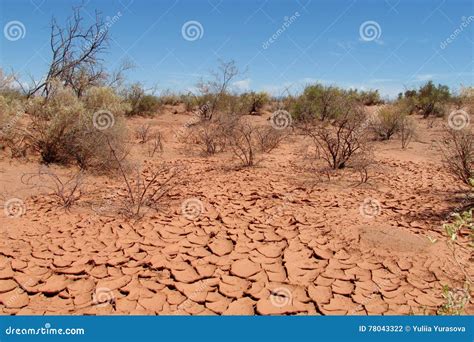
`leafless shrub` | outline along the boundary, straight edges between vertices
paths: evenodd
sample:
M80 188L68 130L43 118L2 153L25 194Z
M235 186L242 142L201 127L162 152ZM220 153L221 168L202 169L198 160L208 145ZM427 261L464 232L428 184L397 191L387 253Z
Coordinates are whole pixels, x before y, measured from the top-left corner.
M211 120L216 112L222 104L224 98L232 81L239 73L239 71L234 61L226 62L221 61L218 70L212 72L212 79L208 81L201 80L197 86L201 95L198 99L199 101L199 110L200 116L203 121L207 121Z
M144 144L147 143L150 138L150 134L151 126L148 124L143 124L136 128L135 132L135 136L139 141L140 144Z
M210 121L200 122L190 126L188 134L184 134L184 140L186 144L191 147L196 147L202 155L209 156L224 151L227 145L229 135L232 130L235 120L229 117L223 117Z
M154 132L150 137L150 139L148 143L148 153L149 157L154 157L155 153L162 153L163 151L163 145L162 136L160 132Z
M259 127L256 131L256 139L257 145L260 151L267 153L269 153L278 147L283 140L286 136L285 133L280 130L277 130L272 127Z
M367 149L357 154L356 154L351 162L351 167L356 170L359 175L360 179L360 184L367 183L369 179L370 175L370 169L375 165L375 160L372 151Z
M241 162L245 166L251 166L255 165L258 161L256 158L258 153L257 142L257 127L253 126L248 122L243 120L239 120L233 127L228 137L229 141L229 146L232 152Z
M175 185L174 181L179 171L164 164L147 170L142 171L138 166L129 167L123 159L118 156L113 146L107 141L118 166L119 173L125 184L126 194L119 212L128 218L140 219L144 215L143 210L146 208L152 208L156 209L158 203Z
M349 160L356 154L364 150L366 142L366 134L365 129L366 115L362 108L353 104L347 104L340 107L345 110L335 119L330 122L321 122L317 120L306 121L302 126L303 132L312 139L321 158L327 162L328 166L335 170L344 168Z
M26 185L47 190L58 200L64 208L68 209L78 201L82 194L82 188L84 184L85 176L83 172L81 171L71 173L65 176L59 176L58 174L48 167L41 167L37 173L22 175L22 183Z
M447 169L458 179L466 184L470 185L470 181L474 176L474 134L467 128L458 130L447 128L444 139L443 144L444 161Z
M416 134L416 125L414 121L411 117L405 116L402 120L400 124L399 135L400 136L402 149L405 149L410 143L415 136Z

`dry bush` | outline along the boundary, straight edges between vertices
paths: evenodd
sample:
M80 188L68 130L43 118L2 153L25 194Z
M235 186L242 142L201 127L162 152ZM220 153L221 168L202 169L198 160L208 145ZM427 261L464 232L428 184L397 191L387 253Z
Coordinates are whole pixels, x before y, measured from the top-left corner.
M416 135L416 125L414 121L411 117L405 116L402 120L400 124L398 135L400 136L401 144L402 149L403 149L407 148L410 143Z
M144 215L143 210L150 209L157 209L158 202L177 184L174 181L179 171L164 164L165 163L142 172L138 166L131 166L117 154L113 145L107 140L108 145L117 163L119 173L125 184L126 191L126 195L120 207L120 213L129 218L139 219Z
M0 141L3 146L7 146L9 147L12 158L24 158L27 154L28 145L24 135L21 134L20 129L20 119L23 117L24 113L23 103L17 99L5 97L0 94Z
M447 169L458 179L466 184L471 185L470 181L474 176L474 136L472 131L467 128L456 130L447 127L443 143L444 161Z
M252 91L252 92L245 93L240 96L239 99L242 104L244 114L259 114L263 108L269 101L269 95L264 92L259 92L257 93Z
M373 131L380 140L388 140L394 135L400 131L400 128L406 114L401 111L401 107L393 105L387 105L380 108L377 112L372 121L370 125L371 130Z
M201 95L198 97L199 105L199 111L201 119L205 121L210 121L219 109L226 106L225 101L228 89L232 82L239 73L239 71L234 61L226 62L221 61L218 70L211 72L212 79L206 81L202 80L198 83L197 87Z
M60 176L48 167L43 167L36 173L22 175L22 183L28 186L47 190L57 199L58 199L62 206L67 209L76 203L80 198L82 194L82 189L85 179L83 171L73 172L66 176Z
M150 138L151 130L151 125L149 124L143 124L136 128L135 132L135 136L139 141L140 144L144 144L148 142Z
M256 131L256 142L258 147L261 152L269 153L278 147L283 140L285 139L286 135L282 130L277 130L272 127L259 127Z
M340 103L340 111L338 117L330 122L327 121L321 122L317 120L312 120L305 122L302 126L304 134L311 138L315 145L319 156L326 161L329 167L335 170L344 168L352 157L357 154L363 152L366 145L366 114L362 107L344 101Z
M148 156L152 158L157 153L162 153L163 151L163 141L162 136L160 132L154 132L150 137L147 148L148 152Z
M367 183L369 179L370 175L370 171L376 163L374 157L373 152L368 147L355 155L351 161L351 166L359 175L360 181L359 179L360 184Z
M256 157L258 153L257 136L258 127L253 126L247 121L243 120L239 120L236 124L234 124L228 136L229 145L230 149L235 156L240 160L243 166L251 166L255 165L258 161Z
M210 121L206 121L200 122L189 127L189 132L184 137L184 142L191 147L196 147L202 155L209 156L224 151L227 144L227 138L229 135L233 125L232 120L225 118L221 118Z
M117 149L123 149L126 137L126 132L122 117L127 107L110 88L93 88L84 95L81 101L70 88L56 84L55 88L50 88L49 98L35 97L29 101L27 111L31 118L31 122L24 132L33 149L40 153L43 162L47 164L52 163L68 164L75 161L82 169L90 168L101 169L112 168L116 166L105 141L106 137L115 144Z

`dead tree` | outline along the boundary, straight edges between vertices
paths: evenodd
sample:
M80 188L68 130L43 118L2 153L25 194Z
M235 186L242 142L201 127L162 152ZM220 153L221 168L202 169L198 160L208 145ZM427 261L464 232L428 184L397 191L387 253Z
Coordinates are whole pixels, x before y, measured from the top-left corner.
M50 46L52 52L52 56L46 76L39 82L33 80L33 85L30 89L26 91L28 97L38 94L48 97L52 89L52 81L56 80L73 89L79 97L81 96L87 88L93 85L105 84L108 78L108 75L102 64L101 54L104 53L108 45L109 35L107 26L99 12L96 12L94 23L87 27L83 27L83 18L81 15L81 7L74 7L73 14L67 21L66 25L63 27L53 18L51 23Z

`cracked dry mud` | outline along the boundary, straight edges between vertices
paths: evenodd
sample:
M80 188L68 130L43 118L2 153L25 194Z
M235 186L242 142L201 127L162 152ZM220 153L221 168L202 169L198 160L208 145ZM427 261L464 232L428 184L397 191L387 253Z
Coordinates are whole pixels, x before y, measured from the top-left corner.
M328 182L312 182L295 181L312 178L306 173L290 166L296 154L292 152L299 143L293 141L271 155L259 166L253 169L225 170L211 165L219 160L182 156L182 162L188 166L187 183L173 190L167 210L149 213L144 219L136 223L95 213L84 204L68 212L57 208L47 196L33 196L25 200L27 211L22 217L15 219L1 218L0 251L0 311L4 314L44 314L247 315L262 314L357 315L434 314L443 301L440 288L445 284L460 286L463 276L453 264L443 243L430 243L428 236L442 240L440 221L434 214L451 208L445 197L452 185L438 162L414 158L427 146L415 143L408 160L385 150L376 155L382 166L375 171L374 186L351 186L339 179ZM199 198L205 210L193 220L182 216L180 205L185 198ZM360 206L366 198L378 199L381 207L380 214L371 218L360 215ZM464 251L460 257L472 275L473 268ZM466 307L467 313L474 314L472 301ZM108 182L110 188L119 186Z

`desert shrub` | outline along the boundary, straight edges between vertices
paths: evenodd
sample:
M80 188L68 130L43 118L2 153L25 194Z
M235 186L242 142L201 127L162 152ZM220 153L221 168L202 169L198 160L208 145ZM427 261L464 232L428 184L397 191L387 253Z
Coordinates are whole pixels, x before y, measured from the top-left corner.
M389 140L392 136L400 131L401 125L404 119L407 114L403 112L401 106L391 105L387 105L378 109L377 113L373 118L370 127L372 130L380 140Z
M181 94L180 100L185 106L185 111L188 112L192 112L196 106L198 102L196 98L193 94L189 93L188 94L182 95Z
M113 113L113 115L121 117L130 110L130 104L122 100L120 96L118 96L112 88L106 87L92 87L87 90L81 99L84 104L86 111L93 113L97 111L107 111Z
M123 146L125 139L125 129L121 116L125 109L118 97L107 90L98 89L86 94L83 101L79 100L77 96L71 89L57 84L51 91L48 98L36 97L30 100L27 106L27 112L31 118L31 122L25 132L27 138L31 143L31 147L40 154L43 162L47 164L52 163L68 164L74 161L82 168L103 168L112 167L110 153L105 144L106 136L118 146Z
M404 116L401 121L398 133L399 137L400 135L401 145L402 149L405 149L410 143L415 136L416 134L416 125L414 121L411 117L407 116Z
M151 125L147 124L142 124L144 125L141 125L135 129L135 136L139 141L140 144L145 144L150 139L151 129Z
M269 101L269 97L267 93L263 92L249 92L241 95L240 98L243 108L244 114L258 114Z
M147 169L143 170L137 165L129 165L120 155L120 151L115 150L115 145L107 139L106 142L117 165L117 169L121 178L123 179L126 193L119 206L119 212L127 218L140 219L144 214L144 210L149 209L156 209L161 200L176 184L175 180L180 171L175 168L173 168L163 163L158 166L154 166Z
M5 97L0 94L0 141L3 147L8 146L12 158L25 158L27 155L28 143L25 137L21 132L21 119L24 114L24 107L23 102L14 98Z
M360 150L360 152L356 153L351 161L351 167L358 173L359 177L360 184L367 183L369 179L370 175L370 171L376 163L374 158L373 151L369 149L366 145L365 148Z
M180 96L176 94L175 94L169 90L165 90L159 95L158 99L160 104L163 105L173 105L171 106L178 105L181 101Z
M467 128L457 130L449 128L446 131L443 142L444 162L448 170L458 179L467 184L471 184L471 179L474 178L474 136L471 130Z
M258 129L247 121L241 119L234 124L231 131L229 135L228 134L229 147L235 157L239 159L243 166L249 167L255 165L258 161L256 157L258 152L257 137L257 133Z
M212 120L214 114L224 107L226 107L225 102L229 87L234 79L239 73L238 69L234 61L226 62L221 61L218 69L211 72L211 79L207 80L202 80L196 85L200 93L199 100L199 112L201 119L207 121Z
M291 113L296 121L305 121L317 118L323 121L333 119L339 115L342 109L339 104L347 94L343 90L336 87L326 86L319 84L306 86L302 95L295 99L291 109Z
M147 116L153 115L161 109L161 103L159 98L155 96L150 94L146 94L145 89L138 83L132 85L127 89L125 90L123 95L130 107L125 114L128 116L134 116L138 115Z
M163 151L163 141L162 134L159 132L155 132L150 135L150 138L148 142L147 147L149 157L153 157L157 153L162 153Z
M450 99L451 95L448 86L438 84L438 86L435 86L432 81L429 81L418 90L417 95L417 104L421 110L424 117L427 117L431 115L439 116L443 116L445 114L445 110L444 106Z
M470 113L474 113L474 87L463 87L461 90L460 95L461 105L460 107L464 108Z
M366 114L362 108L347 100L342 100L339 104L338 110L339 114L335 119L328 121L309 120L303 123L301 127L304 134L308 136L314 143L318 153L331 169L337 170L346 167L350 159L359 153L363 153L366 143Z
M83 185L86 177L82 171L74 172L64 176L59 175L48 167L41 167L36 173L26 174L22 176L22 183L28 186L43 189L51 192L49 193L58 200L62 207L68 209L73 205L81 198Z
M362 91L358 92L357 101L358 101L364 105L368 106L379 105L384 103L384 102L381 98L379 93L378 90L369 90L367 91Z
M228 137L232 131L235 120L231 119L231 117L222 117L222 118L209 121L200 122L189 127L189 131L187 135L185 135L185 142L192 147L196 147L202 155L209 156L224 151L227 145Z
M266 153L269 153L278 147L283 140L286 136L282 130L277 130L272 127L265 126L267 127L260 127L256 129L256 134L255 138L259 150Z

